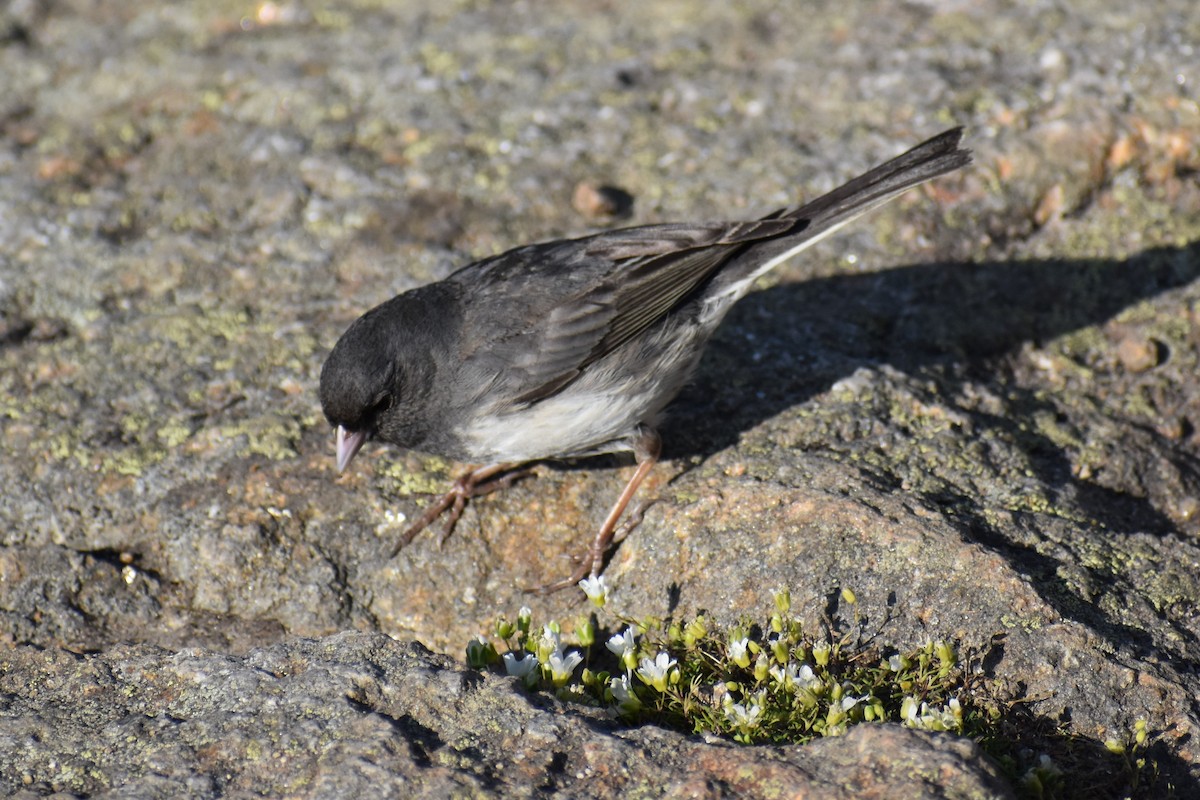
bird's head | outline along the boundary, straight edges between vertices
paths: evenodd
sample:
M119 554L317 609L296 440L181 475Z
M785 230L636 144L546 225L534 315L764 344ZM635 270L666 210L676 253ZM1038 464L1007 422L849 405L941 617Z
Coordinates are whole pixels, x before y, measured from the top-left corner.
M381 425L392 408L402 388L393 351L388 341L388 333L380 323L379 314L368 314L356 321L339 340L322 367L319 392L323 412L329 422L336 427L336 447L337 471L343 471L366 441L377 436Z

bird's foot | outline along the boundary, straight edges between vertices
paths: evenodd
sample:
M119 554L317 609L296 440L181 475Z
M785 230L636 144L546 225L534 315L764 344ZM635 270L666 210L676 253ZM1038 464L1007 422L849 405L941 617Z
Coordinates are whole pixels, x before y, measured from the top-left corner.
M503 463L485 466L468 472L456 479L449 490L436 502L428 508L422 516L402 534L392 553L392 558L411 542L416 535L435 521L445 512L450 511L439 539L439 548L449 538L470 499L488 494L509 487L518 480L533 474L534 470L530 467L519 468L517 464Z
M588 576L597 577L603 568L606 555L613 544L621 540L641 522L646 506L642 503L625 523L618 527L618 522L641 484L657 462L661 452L661 441L659 435L647 426L640 426L632 443L638 467L609 513L588 550L573 573L563 580L528 590L543 596L575 585Z

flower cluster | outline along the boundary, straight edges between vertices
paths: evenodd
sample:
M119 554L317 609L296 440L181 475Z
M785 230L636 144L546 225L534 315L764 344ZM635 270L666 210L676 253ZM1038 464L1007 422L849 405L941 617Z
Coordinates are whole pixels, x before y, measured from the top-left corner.
M776 612L764 623L745 622L722 631L703 615L686 621L633 620L612 612L607 584L602 577L586 579L579 584L596 609L568 628L569 641L556 621L535 626L530 608L521 608L515 622L502 618L495 623L494 636L508 648L501 656L489 638L477 636L466 645L467 660L475 669L500 668L530 690L549 690L565 701L604 707L630 723L652 722L681 731L713 733L744 743L802 743L817 737L843 734L851 725L891 721L917 729L966 735L978 740L1030 797L1059 797L1070 779L1049 754L1038 751L1049 743L1043 738L1027 748L1006 718L1018 701L1001 700L980 673L964 669L954 644L934 640L912 650L880 648L877 632L867 632L854 593L843 589L841 609L853 611L852 621L827 620L823 635L810 634L791 611L791 598L785 590L775 596ZM1111 763L1097 764L1088 774L1114 774L1115 785L1138 787L1147 774L1153 779L1157 768L1146 755L1152 732L1140 721L1127 736L1105 741ZM1079 750L1067 739L1066 757L1076 758ZM595 615L601 611L616 621L602 625Z
M496 662L529 689L548 688L568 700L603 705L628 720L652 720L686 730L718 733L742 742L800 742L814 737L841 734L852 724L892 720L920 729L963 732L970 708L960 699L961 675L953 646L933 641L915 651L894 654L867 664L849 645L849 637L813 637L790 612L790 596L784 590L775 595L776 611L764 625L744 624L722 634L703 616L665 626L625 619L596 648L599 624L594 615L577 620L573 629L576 646L566 645L559 625L553 621L535 629L529 608L521 608L515 623L501 618L494 632L509 648L501 657L483 636L469 642L467 661L480 669ZM597 609L604 609L610 594L603 578L588 578L579 585ZM845 591L842 599L853 608L857 598Z
M577 650L564 648L559 626L554 622L544 625L540 636L535 639L531 636L532 612L526 606L520 609L515 624L503 618L497 621L495 628L496 635L510 645L507 652L500 656L493 645L483 636L477 636L468 643L466 651L468 664L475 668L483 668L498 661L502 663L507 674L518 679L529 689L539 688L543 680L556 688L562 688L570 682L577 667L582 663L584 656Z
M925 730L962 732L963 726L963 713L961 705L957 697L953 697L943 706L931 707L928 702L918 701L915 697L909 696L904 698L901 709L901 718L906 726Z

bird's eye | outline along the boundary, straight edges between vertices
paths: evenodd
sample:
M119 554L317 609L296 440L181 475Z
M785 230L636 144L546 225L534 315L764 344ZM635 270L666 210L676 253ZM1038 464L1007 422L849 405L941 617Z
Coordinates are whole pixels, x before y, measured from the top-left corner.
M388 393L384 393L375 399L369 408L367 416L374 418L384 413L390 409L393 403L394 394Z

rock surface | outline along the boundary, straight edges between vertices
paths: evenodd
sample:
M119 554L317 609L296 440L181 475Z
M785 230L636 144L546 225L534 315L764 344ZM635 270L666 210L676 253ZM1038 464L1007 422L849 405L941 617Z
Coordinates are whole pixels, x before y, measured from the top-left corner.
M1005 783L969 740L914 731L895 725L858 727L845 737L808 746L752 748L702 741L652 727L628 730L595 713L566 712L554 703L515 692L512 680L463 670L417 644L403 645L381 634L350 633L273 645L241 657L190 648L172 653L150 645L119 645L100 656L85 658L64 651L15 653L0 676L7 712L0 722L0 792L53 792L142 798L239 795L353 797L612 797L625 794L680 798L734 796L852 797L886 796L976 798L1009 796Z
M627 732L375 634L458 655L468 638L522 605L565 621L581 613L577 592L535 599L522 591L564 576L631 468L612 461L553 468L472 505L451 540L424 535L389 559L403 525L463 466L373 446L340 478L314 392L323 354L364 309L470 260L523 242L589 231L571 198L580 184L617 187L634 199L627 223L749 217L821 191L951 124L966 124L978 163L969 171L908 195L777 272L730 315L664 429L668 456L642 492L656 501L607 566L615 604L628 615L762 616L781 585L816 628L848 587L882 642L901 648L944 636L990 651L989 674L1030 699L1030 712L1098 747L1147 722L1161 791L1200 794L1200 452L1197 344L1200 340L1200 21L1187 0L1145 4L1008 2L814 3L794 15L781 3L455 4L424 2L130 4L9 2L0 17L0 311L0 749L6 790L149 796L263 791L291 795L420 791L492 794L654 786L670 797L750 794L743 770L798 796L930 796L997 796L995 771L971 744L883 726L803 748L745 750L647 729Z

